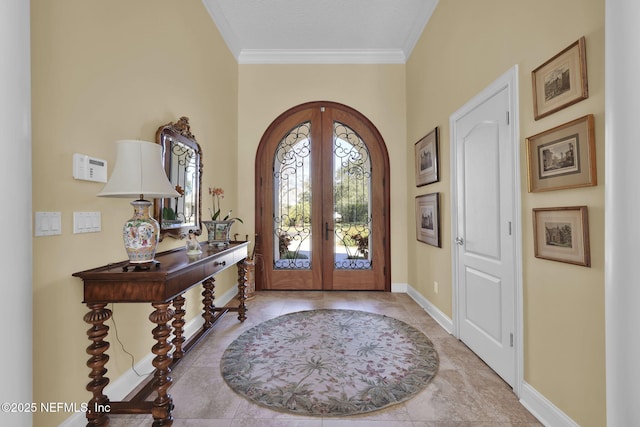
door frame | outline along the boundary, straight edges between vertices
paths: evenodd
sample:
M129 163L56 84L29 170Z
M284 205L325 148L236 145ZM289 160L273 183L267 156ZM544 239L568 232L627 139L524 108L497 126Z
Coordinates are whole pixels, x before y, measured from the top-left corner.
M271 123L265 131L256 150L255 165L255 243L254 247L255 255L255 278L257 290L265 289L263 285L266 281L263 251L271 249L265 247L262 214L265 209L266 197L272 197L272 188L265 183L265 177L268 171L263 170L264 166L262 159L267 155L273 155L273 153L266 153L267 145L280 125L293 115L305 110L330 108L350 116L360 123L373 136L373 140L365 142L370 150L375 149L381 155L379 159L382 177L382 191L381 197L382 217L378 219L382 224L383 234L383 252L381 258L384 267L383 272L384 292L391 292L391 266L390 187L390 166L388 152L384 139L374 124L362 113L346 105L330 101L311 101L290 108L278 115Z
M520 396L524 379L523 336L523 288L522 247L522 215L519 130L519 117L518 68L516 64L450 116L449 122L450 128L451 203L451 237L452 275L452 307L453 335L460 340L461 307L458 270L460 263L457 244L453 241L458 234L457 177L457 153L456 149L457 131L456 121L498 93L506 88L508 92L509 105L510 139L513 145L512 169L515 183L513 198L513 219L512 228L514 243L514 302L514 325L515 378L513 388L515 395Z

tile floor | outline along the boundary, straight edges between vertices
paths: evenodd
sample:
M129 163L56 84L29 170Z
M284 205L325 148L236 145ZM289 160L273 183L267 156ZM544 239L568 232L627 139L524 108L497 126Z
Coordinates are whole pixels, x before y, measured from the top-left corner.
M463 344L451 336L406 294L371 292L301 292L263 291L257 293L255 298L247 303L248 317L244 324L238 321L235 313L229 313L218 321L213 332L192 351L172 372L173 384L169 391L174 401L174 427L280 427L441 427L512 426L529 427L542 425L519 402L509 386L505 383ZM368 414L340 418L328 417L306 417L272 411L254 404L233 392L219 375L220 358L227 346L242 332L266 320L290 312L320 308L336 308L360 310L388 315L410 324L425 333L433 342L439 354L440 364L438 373L426 389L408 401ZM151 425L151 416L111 415L111 426L120 427Z

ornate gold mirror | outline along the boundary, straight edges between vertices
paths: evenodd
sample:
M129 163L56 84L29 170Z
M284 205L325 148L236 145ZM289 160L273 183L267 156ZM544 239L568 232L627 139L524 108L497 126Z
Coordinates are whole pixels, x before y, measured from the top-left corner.
M191 229L199 236L201 228L201 198L202 154L201 149L194 136L190 131L189 118L182 117L175 123L171 122L160 127L156 134L156 142L162 146L162 157L166 173L171 183L180 195L175 198L155 199L154 215L160 224L160 239L167 235L176 238L184 238Z

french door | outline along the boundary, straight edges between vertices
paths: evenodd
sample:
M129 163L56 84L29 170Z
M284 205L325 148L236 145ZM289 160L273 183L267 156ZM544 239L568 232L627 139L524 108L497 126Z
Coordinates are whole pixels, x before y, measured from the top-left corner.
M385 144L377 129L360 113L344 105L328 102L312 102L295 107L285 112L272 123L263 136L258 149L256 161L256 282L258 289L303 290L390 290L389 251L389 219L388 160Z

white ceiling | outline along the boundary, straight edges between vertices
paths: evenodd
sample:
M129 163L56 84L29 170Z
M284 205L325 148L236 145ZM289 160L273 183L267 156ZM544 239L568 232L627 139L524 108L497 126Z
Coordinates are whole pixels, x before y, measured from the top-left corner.
M232 53L241 64L273 63L405 63L439 0L202 0Z

